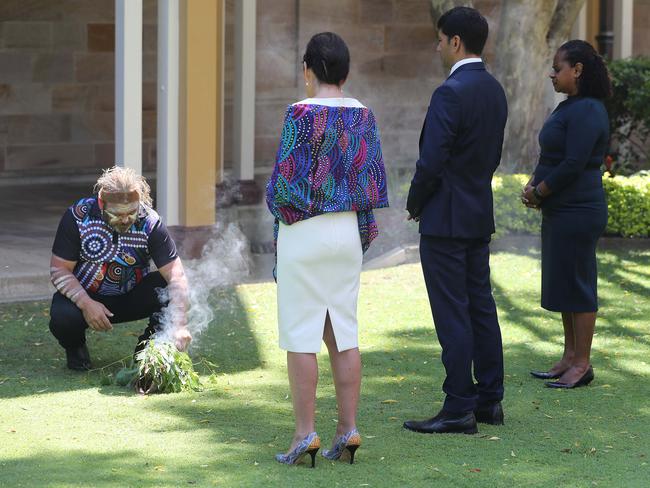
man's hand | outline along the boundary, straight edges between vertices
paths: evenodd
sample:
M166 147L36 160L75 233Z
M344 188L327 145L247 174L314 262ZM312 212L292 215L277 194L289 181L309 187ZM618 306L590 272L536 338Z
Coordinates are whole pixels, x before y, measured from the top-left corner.
M176 258L175 260L160 268L159 271L168 284L169 302L168 306L172 320L172 322L175 327L173 338L176 346L179 351L184 351L192 340L192 336L187 328L187 310L189 306L188 284L180 258Z
M420 221L420 217L413 217L409 212L407 219L407 221L409 221L413 220L414 222L418 222Z
M103 304L88 297L77 304L90 328L97 331L107 331L112 329L112 325L109 318L114 316Z
M186 327L177 327L174 333L173 337L176 348L181 352L186 350L188 346L192 339L191 333L189 331Z

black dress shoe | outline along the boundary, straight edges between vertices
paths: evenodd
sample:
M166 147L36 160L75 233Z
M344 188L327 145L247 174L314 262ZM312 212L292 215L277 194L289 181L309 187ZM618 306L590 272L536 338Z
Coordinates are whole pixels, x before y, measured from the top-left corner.
M478 431L474 412L457 413L453 413L441 410L438 415L427 420L419 421L412 420L404 422L403 427L414 432L425 433L453 433L476 434Z
M568 389L575 388L588 385L595 377L592 365L590 365L588 369L580 379L574 383L552 382L546 382L545 385L550 388L557 388Z
M86 344L75 347L66 348L67 368L78 371L87 371L91 369L91 365L89 353Z
M548 372L536 371L530 371L530 374L534 377L540 379L557 379L561 377L561 375L565 372L558 373L556 374Z
M502 406L500 402L495 402L490 404L478 407L474 412L476 420L476 422L494 425L504 425L504 415Z

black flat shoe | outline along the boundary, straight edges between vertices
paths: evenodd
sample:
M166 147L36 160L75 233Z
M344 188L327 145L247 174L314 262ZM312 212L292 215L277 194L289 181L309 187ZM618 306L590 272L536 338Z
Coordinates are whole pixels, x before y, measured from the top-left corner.
M456 413L447 412L442 409L436 417L421 421L412 420L404 422L403 426L405 429L420 433L453 433L476 434L478 431L474 412Z
M550 382L546 382L545 385L550 388L555 388L568 389L575 388L588 385L595 377L593 367L589 365L589 367L582 377L574 383Z
M86 344L76 347L66 348L65 351L66 351L67 367L70 369L78 371L87 371L91 369L91 365L89 353Z
M562 372L555 374L549 372L537 371L530 371L531 376L532 376L539 379L557 379L561 377L564 372Z
M476 422L488 424L493 425L504 425L504 415L502 406L500 402L496 402L491 404L479 407L474 411Z

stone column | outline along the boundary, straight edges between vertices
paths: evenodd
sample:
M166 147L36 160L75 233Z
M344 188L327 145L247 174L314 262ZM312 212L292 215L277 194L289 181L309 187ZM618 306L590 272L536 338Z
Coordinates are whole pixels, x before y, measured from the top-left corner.
M217 157L216 125L217 115L222 105L222 100L217 100L217 32L220 28L222 19L221 0L183 0L182 18L180 110L180 188L181 200L180 225L191 226L211 225L215 223L215 192Z
M595 39L598 43L598 50L601 55L608 60L611 60L613 56L614 34L613 29L613 0L600 0L599 7L599 32Z
M184 257L198 257L215 224L215 186L223 165L222 156L223 79L224 9L224 0L179 0L179 52L178 175L179 214L178 225L169 227Z
M255 161L254 147L255 143L255 82L256 68L255 64L256 50L256 0L243 0L235 2L234 58L235 62L233 113L233 153L234 175L239 184L236 201L242 203L254 203L259 199L260 191L254 183Z
M571 32L571 39L575 39L588 40L587 15L587 3L586 1L579 13Z
M132 168L138 173L142 173L142 0L115 0L115 26L116 40L115 59L115 158L116 164Z
M157 132L157 193L156 206L166 225L171 226L180 224L179 159L179 126L178 122L179 110L179 0L158 0L158 29Z
M633 20L634 0L614 0L614 44L613 59L622 59L631 57L633 52Z

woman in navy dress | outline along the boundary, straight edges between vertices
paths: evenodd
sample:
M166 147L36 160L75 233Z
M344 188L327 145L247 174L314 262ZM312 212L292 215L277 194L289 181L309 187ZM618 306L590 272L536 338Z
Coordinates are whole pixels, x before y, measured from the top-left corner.
M603 101L611 94L611 82L604 61L588 42L574 39L561 46L555 55L550 75L555 91L568 95L567 99L559 104L546 121L539 135L541 151L538 164L530 181L523 190L522 201L526 206L542 209L542 282L541 305L547 310L561 312L565 339L563 357L547 371L531 371L533 377L555 380L547 382L547 386L557 388L572 388L589 384L594 377L590 354L598 307L596 245L607 225L607 210L600 169L609 144L609 120Z

